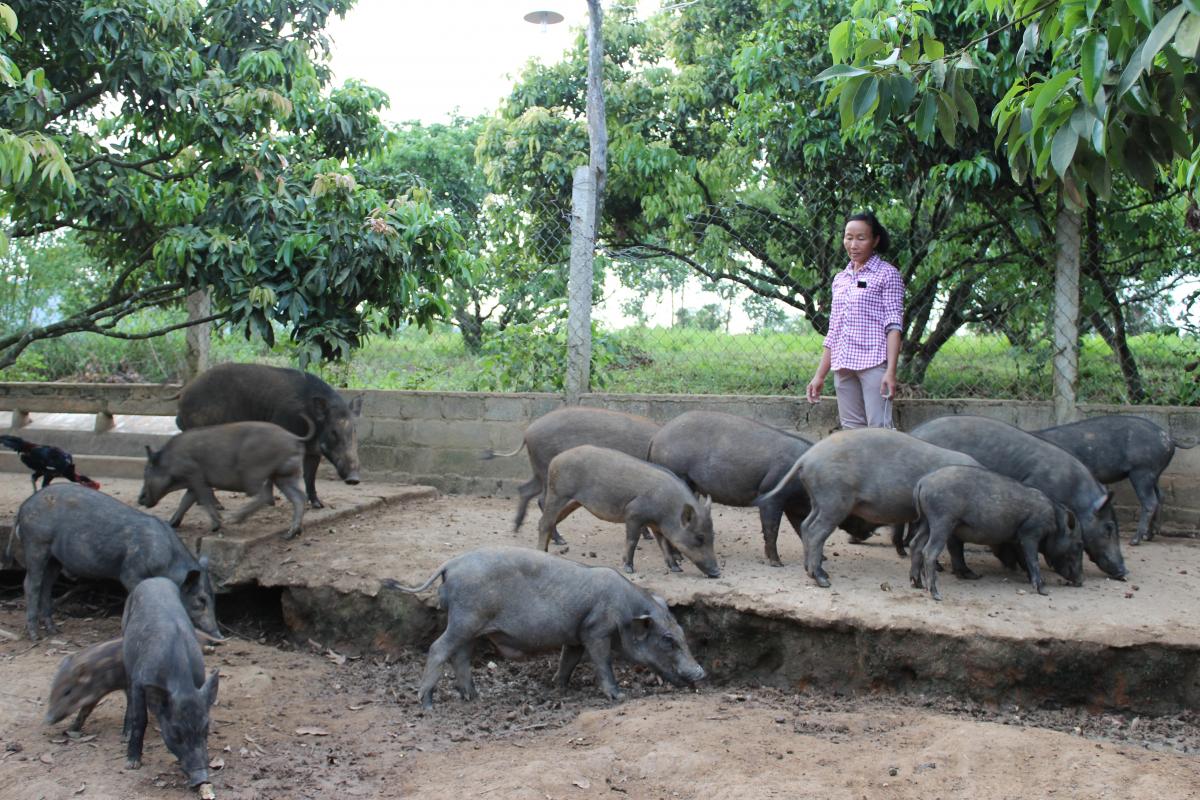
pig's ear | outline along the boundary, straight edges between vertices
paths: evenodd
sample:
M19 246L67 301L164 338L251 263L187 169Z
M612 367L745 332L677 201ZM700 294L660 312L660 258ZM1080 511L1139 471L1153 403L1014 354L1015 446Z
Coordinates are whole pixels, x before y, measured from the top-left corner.
M651 631L653 624L653 617L649 614L643 614L633 618L631 622L631 626L635 636L639 639L645 638Z
M146 445L145 448L148 462L153 465L157 464L159 455L157 452L153 451L149 445Z
M355 416L360 416L365 396L361 394L355 397L350 401L349 406L350 409Z
M696 513L695 508L690 504L685 504L682 511L681 517L681 521L684 526L690 525L694 518Z
M144 690L147 703L154 712L156 717L160 715L160 710L166 708L170 694L164 689L160 687L151 685L145 685Z
M198 586L200 582L202 574L202 570L206 565L201 564L201 570L192 569L188 571L180 587L182 592L188 592Z
M219 669L214 669L209 676L202 688L202 695L205 699L208 706L214 705L217 699L219 682Z
M1097 513L1109 503L1113 496L1113 491L1107 491L1102 497L1098 499L1091 509L1092 513Z

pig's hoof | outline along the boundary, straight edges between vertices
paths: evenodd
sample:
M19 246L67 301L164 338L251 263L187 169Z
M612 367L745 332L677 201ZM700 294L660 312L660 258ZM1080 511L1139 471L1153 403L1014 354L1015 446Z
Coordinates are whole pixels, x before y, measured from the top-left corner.
M128 759L126 763L126 768L132 770L141 769L141 759Z
M933 590L935 591L931 591L931 596L934 601L941 601L942 597L939 591Z
M295 530L290 530L284 533L283 537L285 540L289 540L293 539L300 533L300 529L293 529Z
M622 566L623 571L629 574L633 574L635 571L633 565L629 563L627 563Z
M676 563L671 563L669 566L670 571L674 573L678 573L682 572L682 568Z
M324 507L324 504L318 499L314 497L310 501L310 507L314 509L319 509Z
M566 545L567 541L560 535L556 533L553 535L551 540L553 544L558 545Z
M828 588L831 584L829 578L822 570L812 576L815 583L822 588Z
M956 570L954 574L958 578L964 580L976 580L980 579L980 575L969 569L963 569L961 570Z
M782 562L778 557L772 558L768 557L768 562L771 567L782 567L784 566Z

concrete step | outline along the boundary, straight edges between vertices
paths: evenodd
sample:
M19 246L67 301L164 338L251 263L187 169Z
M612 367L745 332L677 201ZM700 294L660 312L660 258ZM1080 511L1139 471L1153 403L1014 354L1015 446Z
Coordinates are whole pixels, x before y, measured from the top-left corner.
M73 454L77 472L99 481L102 478L119 478L142 479L146 457L84 454ZM20 461L17 453L5 450L0 452L0 472L30 475L30 470Z

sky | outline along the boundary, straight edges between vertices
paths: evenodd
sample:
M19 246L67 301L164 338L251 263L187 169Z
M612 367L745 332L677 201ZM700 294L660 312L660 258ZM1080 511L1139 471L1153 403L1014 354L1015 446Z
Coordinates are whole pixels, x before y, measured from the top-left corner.
M334 42L331 61L336 85L349 78L358 78L388 93L392 106L382 114L390 123L417 119L427 123L447 121L456 109L465 117L495 110L531 57L554 64L573 43L572 29L584 26L588 17L586 0L555 2L531 0L359 0L343 21L335 18L327 29ZM525 13L546 9L557 10L566 17L563 23L541 27L523 20Z

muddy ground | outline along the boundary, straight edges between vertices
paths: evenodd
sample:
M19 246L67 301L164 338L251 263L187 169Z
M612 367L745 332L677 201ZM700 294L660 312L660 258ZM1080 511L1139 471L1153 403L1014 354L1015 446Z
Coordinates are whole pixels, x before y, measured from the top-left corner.
M220 700L213 712L209 747L218 798L598 798L915 798L1191 798L1200 796L1200 718L1193 712L1153 718L973 705L940 698L850 697L742 686L686 692L660 686L654 677L628 667L618 672L631 699L617 706L599 697L585 665L564 695L548 689L553 659L508 663L483 654L474 668L482 699L470 705L458 700L444 680L433 714L424 714L414 702L422 655L346 657L316 642L289 643L278 628L242 619L227 623L235 638L210 650L205 659L221 671ZM43 723L44 699L56 664L64 654L117 634L121 594L91 592L67 597L62 633L36 646L11 638L0 644L0 796L12 800L44 798L194 798L154 729L148 732L143 769L126 771L120 733L124 699L113 694L98 707L78 739ZM10 584L0 605L0 628L12 631L21 625L21 605Z
M662 687L653 675L627 667L618 673L631 698L619 706L600 698L585 664L564 695L549 689L553 659L508 662L482 651L474 666L481 701L463 704L443 680L433 714L422 713L414 699L424 654L408 651L398 656L340 653L331 642L291 641L272 608L246 610L236 597L217 602L231 641L210 650L206 661L222 671L209 746L218 798L416 797L421 798L858 798L1200 797L1200 716L1193 710L1155 717L974 704L943 697L795 692L735 683L688 692ZM1174 540L1131 552L1139 584L1107 582L1092 572L1083 590L1053 585L1051 599L1031 595L999 569L982 563L982 582L947 582L942 605L906 585L906 569L882 543L830 546L835 592L810 589L796 564L800 544L789 530L780 537L787 568L774 570L763 564L755 519L739 510L718 509L718 546L727 574L719 581L704 580L689 566L683 576L667 574L650 547L640 550L638 578L678 599L701 591L725 596L736 605L773 597L775 608L803 607L806 613L879 614L879 625L925 623L939 628L1032 626L1035 635L1086 630L1096 603L1131 611L1100 626L1115 640L1165 634L1178 614L1189 634L1196 624L1196 541ZM143 769L126 772L120 730L124 701L118 693L101 704L78 739L43 724L44 700L56 665L65 654L119 633L120 588L59 588L61 633L34 646L22 637L24 604L14 572L0 590L0 798L194 798L157 734L149 731ZM508 530L511 499L445 497L379 510L306 531L300 542L266 541L247 561L266 583L323 583L347 591L369 591L380 573L414 580L449 554L486 543L524 543L533 536L532 523L516 538ZM567 556L607 564L619 549L621 532L580 512L561 526L571 543Z

